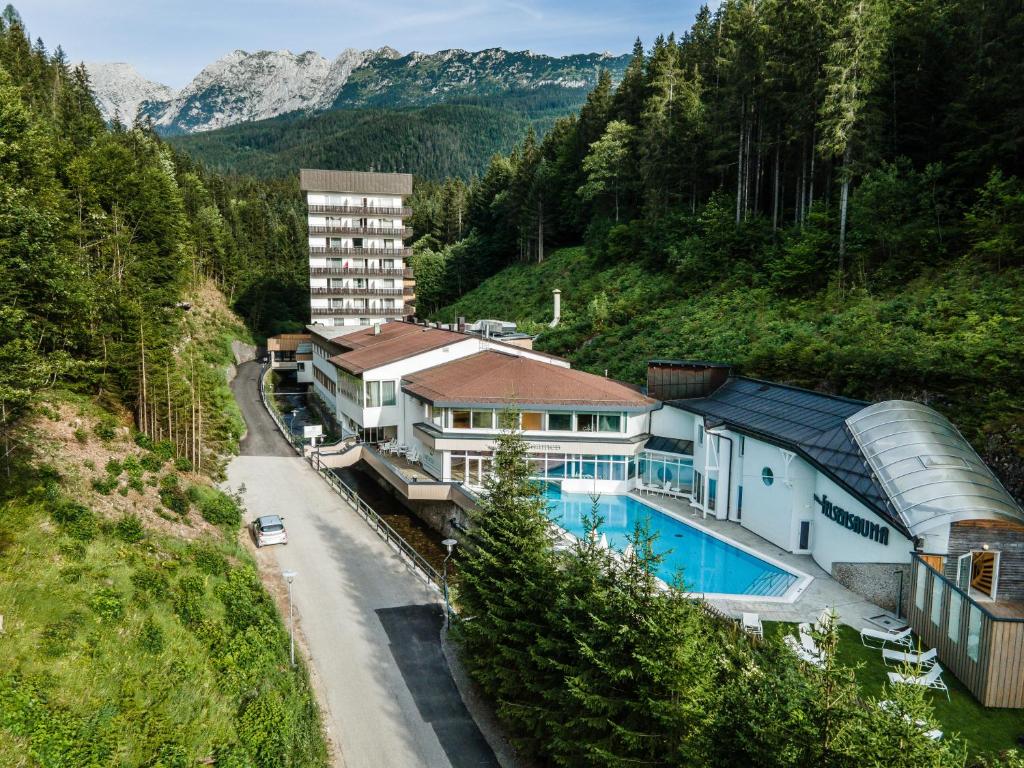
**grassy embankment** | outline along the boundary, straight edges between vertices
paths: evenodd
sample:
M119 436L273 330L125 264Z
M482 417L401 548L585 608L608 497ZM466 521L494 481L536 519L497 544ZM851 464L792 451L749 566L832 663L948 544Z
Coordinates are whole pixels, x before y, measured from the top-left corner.
M212 762L219 766L319 766L327 762L317 706L304 669L289 666L287 633L238 533L243 512L238 499L215 490L208 476L194 473L188 461L173 459L171 446L132 433L126 413L104 409L87 396L57 391L47 393L24 428L30 448L0 485L0 612L4 616L0 647L5 663L0 675L0 766L144 765L171 768ZM223 375L238 324L216 300L195 303L189 329L206 362L221 369L220 385L208 393L222 419L223 445L230 445L241 432L241 420Z

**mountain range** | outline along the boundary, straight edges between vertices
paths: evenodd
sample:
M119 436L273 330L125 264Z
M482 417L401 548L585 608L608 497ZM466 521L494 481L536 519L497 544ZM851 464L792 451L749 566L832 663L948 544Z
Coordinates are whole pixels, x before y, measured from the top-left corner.
M151 121L158 132L167 135L190 134L297 112L311 114L334 109L420 107L461 98L497 96L511 92L564 90L576 92L594 86L601 68L609 69L617 82L628 63L629 55L587 53L556 57L525 51L508 51L498 48L472 52L454 48L430 54L415 52L403 55L389 46L374 50L347 49L332 60L314 52L267 51L247 52L238 49L207 66L180 91L146 79L127 63L86 63L100 109L109 122L116 116L127 124L138 118Z

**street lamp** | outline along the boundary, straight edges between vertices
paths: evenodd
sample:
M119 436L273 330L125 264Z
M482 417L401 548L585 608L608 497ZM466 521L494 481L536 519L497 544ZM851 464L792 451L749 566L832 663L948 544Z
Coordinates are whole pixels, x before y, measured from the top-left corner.
M454 549L458 542L454 539L449 538L442 541L447 550L447 555L443 562L443 572L442 576L444 597L445 601L445 626L447 630L450 626L450 609L447 573L448 561L452 556Z
M298 572L287 570L281 575L286 579L288 586L289 614L290 653L290 660L293 667L295 666L294 645L294 627L292 597L292 583Z

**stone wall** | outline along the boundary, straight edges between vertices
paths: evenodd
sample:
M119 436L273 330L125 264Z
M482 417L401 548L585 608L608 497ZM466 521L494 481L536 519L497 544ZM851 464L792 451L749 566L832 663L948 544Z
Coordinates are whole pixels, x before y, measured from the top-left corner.
M902 607L898 615L907 616L910 599L910 583L911 573L909 564L873 563L834 562L831 575L837 582L885 610L896 613L898 596L900 591L900 573L902 573Z

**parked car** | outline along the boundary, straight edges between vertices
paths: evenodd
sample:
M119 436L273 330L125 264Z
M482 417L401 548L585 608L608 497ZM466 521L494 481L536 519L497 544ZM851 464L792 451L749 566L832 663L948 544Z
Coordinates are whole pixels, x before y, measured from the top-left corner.
M288 538L282 518L276 515L260 516L250 524L250 530L257 547L275 544L288 544Z

